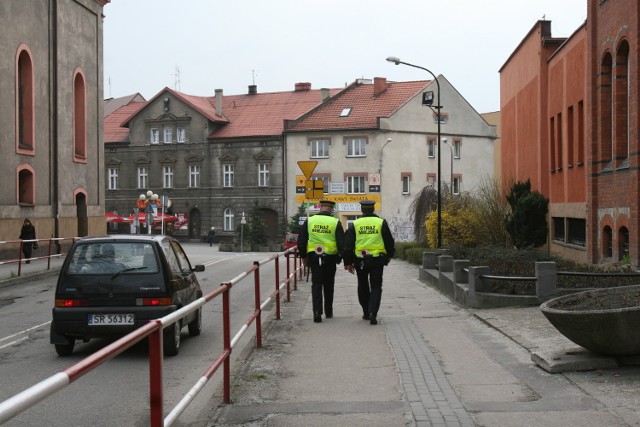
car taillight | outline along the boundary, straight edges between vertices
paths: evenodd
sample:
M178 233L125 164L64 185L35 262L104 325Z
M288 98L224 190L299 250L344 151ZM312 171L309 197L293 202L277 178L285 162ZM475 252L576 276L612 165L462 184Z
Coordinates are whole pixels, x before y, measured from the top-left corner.
M137 305L148 306L162 306L171 305L172 303L172 299L170 298L140 298L142 299L137 299Z
M55 302L55 307L84 307L88 306L88 300L84 299L56 299Z

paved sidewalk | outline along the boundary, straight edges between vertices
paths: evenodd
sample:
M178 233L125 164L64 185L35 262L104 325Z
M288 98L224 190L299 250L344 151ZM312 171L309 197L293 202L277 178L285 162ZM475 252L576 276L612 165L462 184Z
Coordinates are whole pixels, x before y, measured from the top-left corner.
M394 259L385 271L381 309L378 326L361 319L361 309L357 301L356 278L338 267L333 319L324 319L319 325L312 322L310 283L301 282L290 303L284 303L282 321L271 321L262 349L256 349L234 373L231 404L213 408L209 426L559 426L621 426L640 425L640 368L620 367L610 359L597 357L567 340L554 329L536 307L482 310L463 309L418 279L418 266Z

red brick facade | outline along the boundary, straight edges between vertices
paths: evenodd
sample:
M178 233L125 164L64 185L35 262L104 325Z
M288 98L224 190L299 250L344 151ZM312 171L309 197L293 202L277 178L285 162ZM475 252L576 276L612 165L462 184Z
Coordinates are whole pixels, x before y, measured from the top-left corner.
M502 156L502 178L505 183L530 179L534 188L549 197L550 248L554 252L579 261L597 263L623 260L627 256L633 265L638 265L638 236L639 232L638 209L640 196L638 99L638 26L640 15L637 0L588 0L587 21L568 38L552 38L550 21L538 21L501 69Z

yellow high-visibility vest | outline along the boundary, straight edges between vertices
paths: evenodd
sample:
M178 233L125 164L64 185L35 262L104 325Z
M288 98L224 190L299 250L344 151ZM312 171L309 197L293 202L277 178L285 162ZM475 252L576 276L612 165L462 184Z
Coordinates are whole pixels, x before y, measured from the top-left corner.
M324 253L330 255L336 255L338 252L335 235L339 219L326 215L314 215L308 219L308 229L309 239L307 245L307 252L315 252L319 254Z
M382 229L383 219L375 216L371 216L367 217L361 217L354 221L355 237L355 248L356 256L361 258L365 255L377 256L381 254L386 254L384 242L382 235Z

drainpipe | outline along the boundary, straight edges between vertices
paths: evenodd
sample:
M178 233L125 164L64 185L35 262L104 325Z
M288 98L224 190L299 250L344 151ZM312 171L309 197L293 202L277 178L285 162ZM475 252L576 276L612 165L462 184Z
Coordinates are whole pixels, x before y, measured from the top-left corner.
M51 121L50 134L50 144L51 154L50 158L51 178L50 186L52 195L51 201L52 207L52 213L54 220L54 233L53 237L60 237L59 228L59 207L58 168L58 79L57 75L58 61L57 38L58 33L57 28L57 0L50 0L50 65L49 91L50 95L50 112L49 116ZM57 253L60 253L60 245L56 240Z

